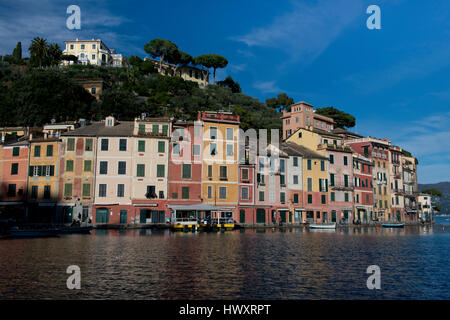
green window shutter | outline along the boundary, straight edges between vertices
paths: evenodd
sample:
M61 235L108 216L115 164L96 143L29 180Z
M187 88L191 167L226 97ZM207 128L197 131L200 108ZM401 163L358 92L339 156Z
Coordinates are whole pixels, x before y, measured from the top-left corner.
M182 187L182 199L189 199L189 187Z
M38 166L38 176L43 176L43 173L44 169L43 171L43 166Z
M86 172L90 172L91 170L91 160L84 160L84 171Z
M159 133L159 125L152 125L152 132L155 133Z
M139 132L145 132L145 125L143 124L139 124Z
M312 170L312 163L311 159L308 159L307 162L307 168L308 170Z
M85 141L85 151L92 151L93 149L93 139L91 138L87 138Z
M344 175L344 183L345 187L348 187L348 175Z
M190 179L191 177L191 164L183 164L182 167L182 178L185 179Z
M29 166L29 176L33 176L34 166Z
M84 197L89 197L90 195L90 184L83 184L83 188L82 195Z
M163 125L162 128L162 132L165 134L169 133L168 132L168 125Z
M164 153L165 151L165 142L163 141L158 141L158 152L160 153Z
M50 168L50 176L54 176L54 165L51 165Z
M66 171L71 172L73 171L73 160L67 160L66 163Z
M335 181L334 177L335 179L335 175L334 174L330 174L330 185L333 186L334 186Z
M35 146L34 151L34 156L36 157L40 157L40 149L41 147L39 146Z
M325 161L323 160L321 160L321 171L325 171Z
M68 138L67 143L67 150L70 151L74 151L75 149L75 138Z
M165 171L165 166L163 165L157 165L157 175L158 179L160 177L164 177Z
M139 140L138 143L138 152L145 152L145 140Z
M72 196L72 184L65 184L64 187L64 196Z
M53 145L47 145L47 150L46 155L49 157L53 156Z
M296 205L299 201L299 195L298 194L294 194L294 203L296 203Z
M19 156L20 152L20 147L14 147L13 150L13 156Z
M137 177L144 177L145 175L145 164L137 164Z
M18 163L12 163L11 166L11 175L16 175L18 172Z
M331 194L331 202L334 202L335 200L335 193L333 192L331 192L330 196Z

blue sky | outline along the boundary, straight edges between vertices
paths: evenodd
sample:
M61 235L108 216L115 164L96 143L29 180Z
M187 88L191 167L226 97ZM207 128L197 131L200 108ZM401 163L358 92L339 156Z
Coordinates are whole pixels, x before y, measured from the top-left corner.
M447 0L421 1L310 0L286 1L259 0L197 1L47 1L1 0L0 5L0 54L11 53L18 40L26 50L34 36L44 37L63 46L63 40L78 38L100 38L110 47L124 54L146 56L142 46L153 38L166 38L176 43L180 49L194 55L216 53L223 55L229 60L228 68L218 71L217 77L221 79L230 75L241 84L243 92L263 100L284 91L296 101L306 101L318 107L333 106L355 115L357 119L356 132L380 138L389 137L393 143L414 153L419 159L419 178L422 183L450 181L450 6ZM66 9L71 3L81 7L81 30L72 31L65 28ZM381 30L368 30L366 8L374 3L381 8Z

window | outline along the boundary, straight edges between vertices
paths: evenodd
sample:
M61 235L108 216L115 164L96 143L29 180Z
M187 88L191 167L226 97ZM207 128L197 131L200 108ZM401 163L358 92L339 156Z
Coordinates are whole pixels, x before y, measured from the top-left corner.
M177 192L173 192L172 195L172 199L178 199L178 193Z
M17 163L12 163L11 166L11 175L17 175L18 173L18 168L19 164Z
M46 199L50 199L51 193L51 186L47 185L44 186L44 191L43 198Z
M91 170L91 160L84 160L84 172L90 172Z
M211 127L210 130L210 139L214 140L217 139L217 128L215 127Z
M182 199L189 199L189 187L187 187L183 186L182 189Z
M155 124L153 124L152 127L152 132L155 133L159 133L159 125Z
M109 144L109 140L107 139L101 139L101 151L108 151Z
M141 132L145 132L145 124L139 124L138 128L138 132L143 133Z
M284 159L280 159L280 172L283 173L285 172L285 161Z
M307 170L312 170L312 163L311 159L308 159L307 162Z
M72 195L72 184L65 184L64 187L64 196L67 197L71 197Z
M100 161L99 174L107 174L108 168L108 162L106 161Z
M69 172L73 172L73 160L67 160L66 163L66 171Z
M201 128L199 125L195 125L194 128L194 135L195 137L199 137L200 136Z
M127 149L127 140L125 139L120 139L119 142L119 151L126 151Z
M173 144L173 149L172 153L176 155L180 155L180 144L176 143Z
M227 166L220 166L220 179L227 179Z
M241 192L241 199L244 200L248 200L249 198L249 188L247 187L242 187Z
M96 44L92 44L92 49L96 49Z
M216 144L214 143L210 143L210 155L216 155Z
M38 186L32 186L31 191L31 198L33 199L37 199L38 193Z
M93 139L91 138L87 138L85 141L85 151L92 151L93 149Z
M335 174L331 174L330 172L330 186L334 186L335 184Z
M335 200L335 192L331 192L330 194L330 198L331 202L334 202Z
M118 184L117 187L117 197L124 197L124 184Z
M213 176L213 169L212 165L208 165L208 169L207 167L208 173L208 178L212 178Z
M13 150L13 157L19 156L20 151L20 147L14 147Z
M165 175L165 165L161 164L158 164L157 167L157 177L160 178L164 177Z
M34 156L36 157L40 157L40 153L41 147L39 146L35 146L34 151Z
M159 197L160 199L164 199L164 191L159 191Z
M72 43L70 46L71 51L72 50L74 49L74 45Z
M367 157L369 156L369 153L368 146L364 146L363 149L364 156Z
M219 187L219 199L226 199L227 197L227 187Z
M95 54L92 54L92 60L95 60L96 56ZM95 88L91 88L94 90L95 91ZM93 44L93 46L94 46L94 45ZM94 92L94 93L95 93L96 92Z
M286 202L285 197L285 192L281 192L280 195L280 203L285 203Z
M75 149L75 138L68 138L67 141L67 151L74 151Z
M285 185L285 175L280 175L280 185L283 186ZM298 181L298 176L297 179ZM295 181L295 178L294 179Z
M312 195L310 194L308 194L307 198L308 204L312 204Z
M344 175L344 185L345 187L349 187L349 176L348 175Z
M105 184L99 184L99 197L106 197L107 187L107 185Z
M191 179L191 164L183 164L182 167L182 178L185 179Z
M321 204L326 204L326 195L321 195Z
M212 186L207 186L207 195L208 199L212 199Z
M150 199L158 198L157 197L157 196L155 192L155 186L147 186L147 191L145 196Z
M325 161L323 160L321 160L321 171L325 171Z
M81 50L84 50L85 49L85 45L83 44L81 44Z
M294 195L294 199L293 200L294 204L298 204L299 202L299 196L296 192Z
M158 153L164 153L165 151L165 142L163 141L158 141Z
M235 140L234 139L234 132L233 128L227 128L226 131L226 140L231 141Z
M259 191L259 201L264 201L265 192L263 191Z
M9 184L8 186L8 190L7 195L10 197L14 197L16 194L16 184Z
M46 156L50 157L53 156L53 145L47 145Z
M312 190L312 178L307 178L307 191L311 192Z
M293 157L293 165L294 167L298 167L298 157Z
M334 164L334 155L332 154L330 154L329 159L330 164Z
M293 175L293 184L297 185L298 183L298 175Z
M193 155L195 156L199 156L200 154L200 145L198 144L194 144L193 147Z
M138 152L145 152L145 140L139 140L138 143Z
M344 165L347 166L348 164L348 157L346 156L343 157L344 163Z
M167 134L168 132L168 125L162 125L162 133Z
M347 193L344 194L345 202L348 202L349 200L349 194Z
M83 184L82 191L82 196L85 197L90 197L90 189L91 185L89 184Z
M126 173L126 162L124 161L119 161L118 164L118 174L120 174L125 175Z
M226 147L227 152L227 156L233 156L234 154L234 148L233 144L227 144Z
M137 164L137 177L144 177L145 175L145 164Z

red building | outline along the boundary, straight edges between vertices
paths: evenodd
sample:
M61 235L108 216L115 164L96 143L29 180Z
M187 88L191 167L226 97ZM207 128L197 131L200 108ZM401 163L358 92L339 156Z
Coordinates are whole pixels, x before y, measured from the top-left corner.
M21 141L8 144L1 145L2 150L1 165L0 173L1 173L0 179L1 183L0 188L0 207L12 217L23 217L25 214L25 205L28 173L29 151L29 141Z
M168 188L168 206L171 218L186 218L193 217L204 218L209 211L206 206L202 205L203 201L202 196L202 170L203 134L202 125L198 122L178 122L173 125L173 132L172 139L169 145L169 165Z
M359 154L355 153L353 156L353 167L354 189L354 222L369 223L376 219L373 210L373 179L372 177L373 163L370 159L366 158Z

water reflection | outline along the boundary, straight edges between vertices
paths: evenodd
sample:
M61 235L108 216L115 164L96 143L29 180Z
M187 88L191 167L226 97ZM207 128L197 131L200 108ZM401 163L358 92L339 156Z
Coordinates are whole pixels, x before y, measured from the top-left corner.
M131 230L96 230L90 235L70 235L49 239L0 240L0 289L0 299L22 298L83 299L408 299L450 299L450 278L447 267L450 263L450 223L438 221L434 226L407 226L402 229L370 228L364 227L329 230L311 230L304 228L243 229L225 233L174 233L164 230L151 229ZM76 292L66 289L66 267L73 264L79 265L82 273L82 289ZM366 288L367 267L374 264L379 265L382 272L382 290L372 291Z

